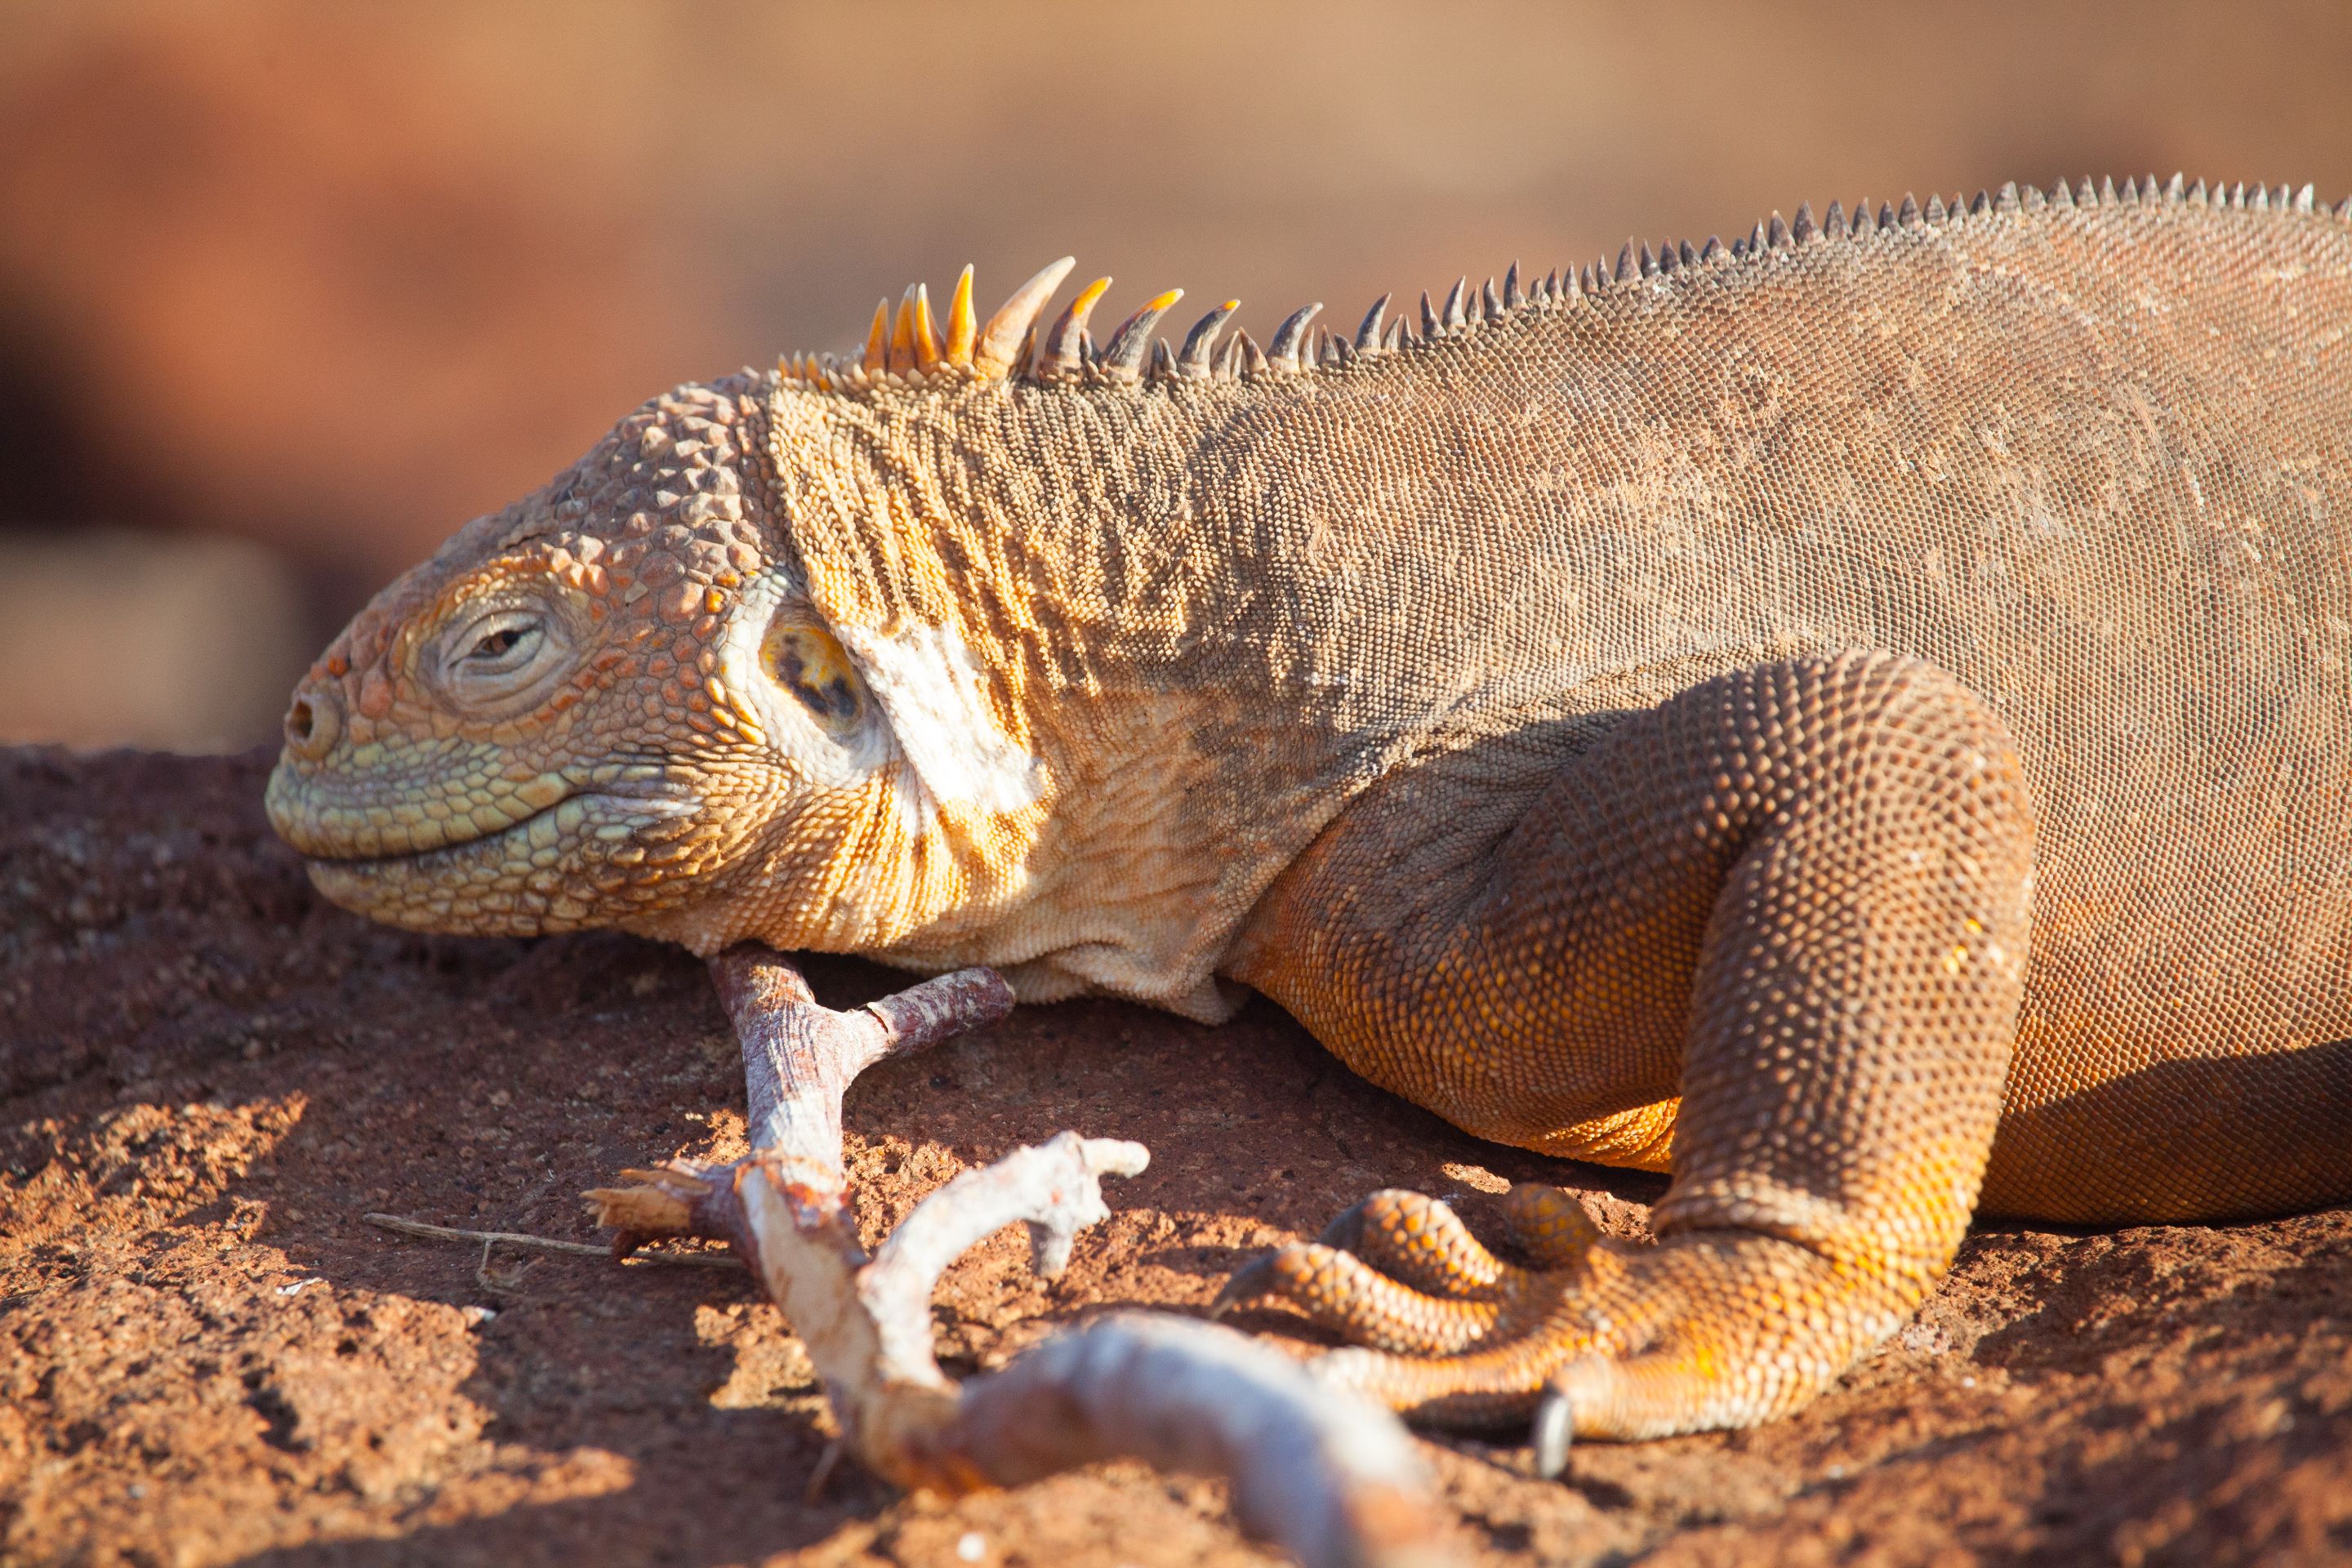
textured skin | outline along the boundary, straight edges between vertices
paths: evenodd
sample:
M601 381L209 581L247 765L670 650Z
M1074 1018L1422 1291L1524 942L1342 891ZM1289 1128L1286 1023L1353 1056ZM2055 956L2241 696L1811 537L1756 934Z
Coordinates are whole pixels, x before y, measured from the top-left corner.
M866 374L835 364L684 388L641 409L545 491L469 527L360 616L299 690L270 809L331 898L426 929L520 933L614 924L712 952L736 940L865 952L917 969L995 963L1030 1001L1095 989L1219 1018L1244 983L1272 994L1355 1068L1487 1138L1674 1173L1649 1249L1598 1241L1556 1194L1519 1205L1532 1270L1501 1265L1429 1204L1384 1194L1313 1247L1244 1269L1227 1300L1276 1293L1365 1342L1324 1365L1431 1417L1492 1418L1559 1387L1581 1434L1633 1436L1759 1420L1810 1398L1917 1305L1978 1208L2063 1220L2222 1218L2345 1199L2352 1183L2352 225L2273 193L2158 193L2153 184L1811 223L1740 254L1602 279L1328 368L1190 376Z

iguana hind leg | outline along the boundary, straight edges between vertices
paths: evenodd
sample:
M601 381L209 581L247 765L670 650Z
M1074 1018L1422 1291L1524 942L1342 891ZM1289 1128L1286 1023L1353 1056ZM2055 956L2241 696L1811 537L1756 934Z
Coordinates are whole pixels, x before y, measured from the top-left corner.
M1334 1352L1325 1371L1430 1419L1492 1419L1529 1409L1548 1386L1566 1393L1579 1435L1631 1437L1750 1423L1801 1405L1896 1326L1948 1267L1971 1212L1993 1131L2024 977L2032 836L2026 786L1997 721L1971 694L1929 666L1887 655L1851 654L1737 670L1622 721L1483 845L1475 809L1454 812L1452 837L1431 826L1476 763L1469 752L1369 795L1284 879L1255 921L1240 973L1283 1002L1356 1068L1482 1135L1560 1153L1650 1163L1669 1137L1674 1184L1654 1214L1654 1247L1593 1240L1552 1196L1522 1199L1540 1268L1425 1268L1432 1248L1368 1247L1374 1259L1406 1262L1398 1280L1329 1247L1292 1249L1237 1279L1235 1296L1278 1295L1370 1347Z

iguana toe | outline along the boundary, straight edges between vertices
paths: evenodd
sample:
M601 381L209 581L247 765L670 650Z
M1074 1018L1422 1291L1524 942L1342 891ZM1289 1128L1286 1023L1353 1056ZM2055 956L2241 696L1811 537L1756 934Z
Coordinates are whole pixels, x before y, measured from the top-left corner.
M1471 1233L1447 1204L1419 1193L1394 1188L1378 1191L1350 1206L1326 1226L1318 1240L1325 1246L1351 1253L1390 1278L1420 1290L1465 1300L1497 1300L1502 1289L1518 1271L1495 1257Z
M1550 1184L1530 1182L1515 1184L1503 1201L1504 1217L1518 1247L1538 1264L1564 1268L1580 1262L1601 1238L1601 1231L1582 1205L1572 1194Z
M1212 1307L1212 1316L1220 1316L1246 1301L1271 1297L1292 1304L1316 1323L1355 1342L1404 1353L1443 1354L1461 1351L1479 1342L1495 1325L1507 1303L1497 1300L1462 1300L1422 1291L1383 1274L1355 1255L1319 1244L1295 1244L1257 1258L1235 1272Z
M1318 1325L1351 1341L1351 1348L1322 1358L1321 1367L1340 1380L1432 1420L1475 1422L1520 1413L1531 1405L1549 1369L1570 1352L1545 1352L1538 1342L1573 1281L1573 1268L1529 1270L1495 1258L1444 1202L1402 1189L1375 1192L1334 1220L1318 1243L1291 1245L1261 1256L1235 1271L1211 1308L1217 1317L1247 1301L1284 1300ZM1515 1235L1547 1237L1566 1227L1548 1203L1521 1225L1518 1205L1509 1211ZM1463 1396L1473 1396L1473 1407L1454 1408ZM1500 1396L1500 1406L1489 1412L1487 1395ZM1523 1365L1531 1351L1543 1364Z
M1494 1258L1444 1205L1414 1194L1382 1192L1349 1211L1333 1229L1357 1237L1363 1256L1322 1244L1291 1245L1239 1269L1217 1300L1220 1312L1248 1300L1280 1299L1353 1343L1318 1361L1318 1376L1370 1395L1418 1421L1440 1426L1490 1426L1538 1414L1539 1449L1563 1453L1569 1437L1636 1438L1755 1421L1803 1402L1849 1365L1856 1345L1878 1339L1901 1314L1901 1291L1864 1268L1838 1268L1814 1249L1769 1236L1728 1231L1680 1235L1656 1245L1605 1240L1570 1194L1530 1184L1515 1189L1504 1210L1518 1244L1550 1267L1527 1268Z

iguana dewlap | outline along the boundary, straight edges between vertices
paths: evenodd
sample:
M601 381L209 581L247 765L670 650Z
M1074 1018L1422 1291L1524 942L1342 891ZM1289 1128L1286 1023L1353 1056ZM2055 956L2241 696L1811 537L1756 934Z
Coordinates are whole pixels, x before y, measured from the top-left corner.
M537 495L474 522L365 609L301 684L268 806L330 898L405 926L494 934L617 926L712 952L746 937L928 968L993 963L1033 1001L1092 990L1217 1019L1247 984L1272 995L1356 1069L1483 1136L1559 1154L1672 1171L1654 1247L1620 1247L1542 1191L1516 1200L1535 1269L1502 1264L1423 1199L1381 1194L1322 1246L1291 1248L1244 1271L1229 1296L1278 1292L1364 1343L1327 1364L1409 1410L1468 1418L1520 1410L1552 1385L1584 1435L1638 1436L1750 1422L1801 1404L1900 1322L1948 1266L1974 1208L2074 1222L2242 1216L2352 1196L2352 222L2284 190L2183 191L2179 181L1775 220L1751 240L1454 296L1410 327L1313 338L1295 317L1264 353L1211 315L1175 354L1150 338L1164 296L1097 350L1085 292L1037 342L1031 326L1067 265L1048 268L982 329L961 285L940 335L921 293L877 315L866 353L684 387L645 406Z

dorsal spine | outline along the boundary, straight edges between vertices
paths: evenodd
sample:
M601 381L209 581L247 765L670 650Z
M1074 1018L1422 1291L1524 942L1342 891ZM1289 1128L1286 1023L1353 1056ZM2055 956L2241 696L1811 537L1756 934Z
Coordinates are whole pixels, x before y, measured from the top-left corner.
M1161 314L1183 297L1181 289L1157 295L1129 317L1098 354L1087 331L1088 314L1112 280L1105 277L1083 289L1041 338L1035 322L1075 263L1064 257L1032 277L982 326L971 310L971 268L957 279L942 340L922 284L908 288L895 311L887 297L877 308L861 354L792 354L779 360L775 374L782 385L853 397L890 387L954 386L995 380L1145 389L1186 382L1256 382L1300 375L1344 373L1358 363L1422 350L1439 338L1455 338L1584 304L1589 298L1631 285L1765 263L1775 252L2054 209L2160 205L2302 215L2352 226L2352 195L2331 207L2316 202L2313 186L2214 185L2177 174L2161 185L2155 177L2056 182L2050 191L2012 183L1969 197L1931 193L1924 207L1907 193L1899 205L1857 200L1850 214L1835 200L1818 221L1807 202L1790 220L1775 211L1733 243L1627 240L1615 259L1559 268L1522 288L1519 262L1473 289L1466 276L1457 280L1440 307L1423 292L1418 331L1403 313L1381 329L1391 294L1375 301L1352 336L1309 326L1323 306L1315 301L1286 317L1263 352L1244 331L1216 348L1217 334L1240 302L1225 300L1190 327L1180 353L1151 334Z

